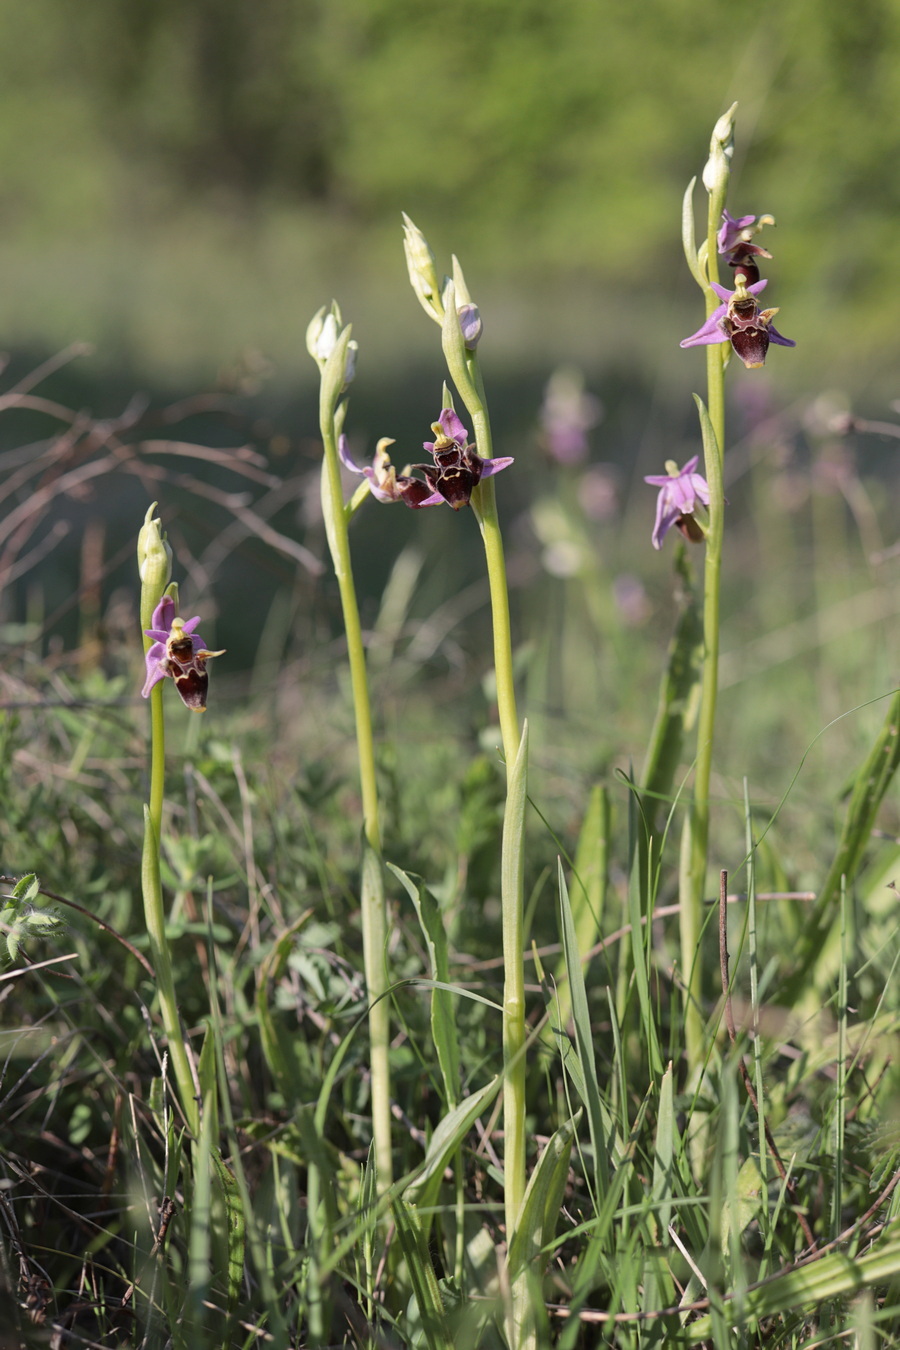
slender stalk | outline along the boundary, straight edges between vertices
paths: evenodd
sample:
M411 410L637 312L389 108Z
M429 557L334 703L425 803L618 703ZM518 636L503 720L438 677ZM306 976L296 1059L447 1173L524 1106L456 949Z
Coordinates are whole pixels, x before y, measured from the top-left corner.
M688 1062L692 1071L700 1065L703 1048L702 986L703 966L698 956L708 860L710 806L709 801L718 688L720 591L724 522L723 456L725 431L724 374L728 343L707 346L707 408L714 437L704 437L706 479L709 487L709 526L706 539L703 614L704 651L694 790L682 840L680 887L680 938L682 965L686 985L685 1040ZM727 183L709 195L706 266L709 283L717 282L717 230L724 205ZM720 303L710 286L706 291L707 318Z
M526 1185L526 1151L525 1112L526 1098L524 954L524 878L522 864L523 841L521 832L504 828L502 913L504 973L503 1010L504 1104L504 1196L507 1243L511 1242L520 1216ZM482 534L491 596L497 702L508 789L520 749L520 733L514 685L509 602L502 537L497 511L493 477L482 480L471 497ZM483 458L493 458L489 419L482 398L482 381L474 354L467 359L477 395L466 402L473 421L478 451ZM511 798L507 797L507 824ZM513 1290L514 1305L518 1294Z
M320 404L320 430L324 447L322 498L330 551L339 588L348 653L357 742L365 843L362 873L361 906L364 966L370 1005L369 1020L373 1130L379 1187L382 1191L392 1184L389 1042L390 1038L390 1015L385 954L387 923L382 873L379 810L372 721L364 645L352 569L335 428L335 398L323 380Z
M160 1010L182 1109L191 1132L198 1138L200 1116L196 1083L179 1016L170 951L165 930L165 910L160 871L160 851L165 769L165 734L163 701L163 683L158 683L150 693L151 728L150 743L150 799L145 814L141 878L145 923L148 935L152 963L156 974ZM161 597L153 595L150 587L142 588L141 607L142 629L150 628L153 610ZM145 651L149 648L151 640L144 636Z

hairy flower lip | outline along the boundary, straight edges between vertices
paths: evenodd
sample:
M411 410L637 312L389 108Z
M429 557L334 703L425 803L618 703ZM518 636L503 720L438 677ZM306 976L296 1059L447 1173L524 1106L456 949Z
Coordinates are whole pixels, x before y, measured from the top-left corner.
M350 472L366 478L373 496L381 502L403 501L407 506L416 509L448 503L455 511L469 503L472 492L482 478L490 477L512 463L512 456L483 460L468 442L467 430L453 409L443 409L437 422L431 424L436 440L423 443L423 448L431 453L434 463L408 465L401 474L397 472L387 453L387 447L394 442L385 438L379 441L371 464L360 468L351 457L345 435L339 438L338 451L341 461ZM420 471L425 481L411 475Z
M695 333L680 342L682 348L720 343L730 341L734 350L748 368L757 368L764 364L769 343L791 347L796 345L795 341L784 337L771 322L778 309L760 311L755 299L768 284L765 279L746 286L739 284L734 292L714 282L711 287L722 302ZM753 359L748 361L740 348L749 346L746 340L734 341L735 336L743 333L760 335L753 349Z
M208 650L202 637L195 631L201 620L199 615L182 622L175 614L175 603L171 596L164 594L153 613L150 628L143 631L153 640L145 656L146 679L140 695L147 699L155 685L167 677L173 677L176 687L183 702L193 711L204 711L208 681L205 666L207 660L225 652ZM175 661L172 655L172 642L190 644L190 654L183 653Z
M432 426L436 440L423 442L423 448L430 452L435 462L434 467L426 464L412 466L422 472L430 488L455 510L469 504L473 490L483 478L491 477L514 462L513 457L482 458L468 441L468 431L453 408L446 408L441 411L439 418Z

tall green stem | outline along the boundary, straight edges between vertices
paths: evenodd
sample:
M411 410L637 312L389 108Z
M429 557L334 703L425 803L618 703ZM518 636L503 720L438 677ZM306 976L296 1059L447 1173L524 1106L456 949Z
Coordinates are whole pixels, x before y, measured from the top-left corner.
M382 871L379 808L371 710L364 645L352 569L335 428L335 397L323 380L320 404L320 430L324 447L322 498L328 540L341 600L348 653L355 720L363 814L365 845L362 871L361 904L364 966L370 1005L369 1020L373 1130L379 1186L384 1189L392 1183L389 1043L390 1039L390 1007L386 994L389 986L385 962L387 923ZM339 355L343 363L346 337Z
M723 456L725 431L724 374L728 344L724 343L707 346L707 405L709 424L704 433L705 473L709 489L709 525L706 542L703 618L704 652L694 792L682 839L680 879L680 940L682 965L686 987L685 1038L688 1063L692 1071L700 1065L703 1048L702 983L703 965L698 956L708 860L710 809L710 785L718 688L720 591L724 522ZM709 283L717 282L717 232L727 190L725 182L709 196L706 267ZM706 292L707 318L720 303L710 285Z
M511 1242L520 1218L526 1186L526 1098L524 952L524 800L520 810L513 804L525 791L527 768L517 713L513 668L510 612L503 545L497 509L493 478L483 479L472 494L472 504L482 532L491 597L495 675L498 711L507 778L507 798L503 837L501 906L504 971L503 1010L504 1104L504 1197L507 1244ZM479 367L474 354L465 358L471 383L461 391L473 420L477 449L482 458L492 458L492 440ZM527 1282L521 1279L512 1291L514 1324L510 1334L513 1346L521 1343L520 1333L526 1319ZM524 757L519 759L521 743Z
M170 951L165 928L165 910L160 871L160 852L165 770L165 736L162 681L150 692L151 729L150 744L150 800L145 812L141 878L145 920L153 966L156 974L159 1003L170 1056L183 1112L191 1132L198 1138L200 1117L196 1083L187 1050L178 1010ZM141 629L150 628L154 608L161 597L145 585L141 598ZM151 640L144 636L145 651L150 647Z

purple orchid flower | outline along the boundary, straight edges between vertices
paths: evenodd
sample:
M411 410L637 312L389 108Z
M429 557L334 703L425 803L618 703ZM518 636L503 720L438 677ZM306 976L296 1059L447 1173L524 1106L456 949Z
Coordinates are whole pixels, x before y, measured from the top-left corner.
M445 500L442 496L420 480L411 476L408 469L399 475L388 456L387 447L395 443L391 439L383 438L378 442L371 466L359 467L350 456L346 436L342 434L339 438L338 451L341 461L348 470L367 479L371 493L380 502L402 501L414 509L441 504Z
M414 465L422 472L431 491L437 494L455 510L469 503L472 492L482 478L490 477L513 463L513 457L481 458L473 445L468 444L468 433L454 410L448 407L442 410L438 421L431 425L436 441L423 443L423 448L433 454L434 465Z
M770 215L734 217L725 209L722 214L722 223L717 236L718 253L727 256L729 266L733 268L736 280L739 276L747 286L760 280L758 258L771 258L771 254L764 248L752 242L754 236L766 225L774 225L774 218Z
M771 322L778 309L760 310L756 297L768 285L765 279L746 286L740 276L736 274L736 289L732 292L714 282L712 288L722 302L699 329L679 345L684 348L730 341L734 350L748 369L763 367L770 342L794 348L796 343L780 334Z
M225 650L215 651L208 650L199 634L195 631L201 620L198 615L184 622L175 616L175 603L171 596L164 595L152 614L152 627L144 632L154 640L145 656L146 676L141 697L148 698L153 687L162 679L171 676L182 700L191 711L205 712L208 687L208 674L205 668L208 659L223 654Z
M735 219L726 209L722 214L722 223L717 236L718 253L723 255L738 251L744 251L766 257L772 256L763 247L752 243L753 236L759 232L765 225L774 225L774 218L770 215L762 215L758 218L754 215L748 215Z
M696 472L699 456L693 456L680 471L674 462L669 461L666 466L669 471L666 475L645 477L644 482L660 488L655 522L652 534L652 542L655 549L660 549L666 534L674 526L678 527L686 537L698 543L704 538L703 531L693 514L697 500L704 505L709 505L709 487L704 477Z

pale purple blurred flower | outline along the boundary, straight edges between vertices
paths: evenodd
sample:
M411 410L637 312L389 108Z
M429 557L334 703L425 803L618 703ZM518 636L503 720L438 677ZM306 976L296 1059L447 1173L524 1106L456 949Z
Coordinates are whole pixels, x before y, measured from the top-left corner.
M542 443L551 457L562 465L580 464L587 456L589 451L587 432L601 421L604 412L600 400L584 391L582 375L577 371L561 368L551 376L547 384L540 416L542 431Z
M645 476L644 481L659 488L656 517L652 535L653 548L660 549L666 535L672 526L676 526L689 538L698 543L703 537L703 532L694 517L696 502L709 505L709 488L703 476L696 472L699 456L693 456L680 471L672 461L666 464L674 471L663 475Z
M651 607L644 585L639 578L631 574L625 573L614 578L612 587L614 601L624 623L631 628L641 626L649 618Z
M578 486L578 499L583 511L588 518L599 523L609 521L617 516L619 508L619 473L615 465L607 464L598 464L587 469L581 477Z

